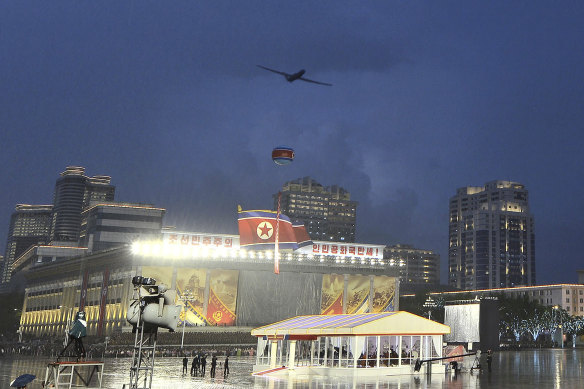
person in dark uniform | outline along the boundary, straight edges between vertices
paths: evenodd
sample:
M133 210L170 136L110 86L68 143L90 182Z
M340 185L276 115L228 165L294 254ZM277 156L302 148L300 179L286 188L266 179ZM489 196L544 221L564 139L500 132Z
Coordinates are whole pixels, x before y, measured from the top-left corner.
M227 355L225 360L224 367L224 378L226 378L228 376L229 372L229 364L228 366L229 359L229 355Z
M183 359L183 367L182 374L187 374L188 372L188 358L185 356Z
M198 368L197 361L198 355L195 355L193 358L192 364L191 367L191 376L195 376Z
M215 376L215 372L217 363L217 359L215 355L213 355L211 363L211 367L210 374L211 378L214 378Z
M57 363L59 360L65 353L68 347L72 344L74 344L74 348L77 356L77 361L85 359L86 355L85 349L82 340L87 334L87 330L86 313L82 311L77 312L74 320L73 325L68 334L69 338L68 342L57 358Z
M204 354L201 358L201 376L203 377L205 376L206 366L206 354Z
M492 370L492 366L491 368L492 362L492 350L489 349L487 353L487 357L488 371L491 372Z

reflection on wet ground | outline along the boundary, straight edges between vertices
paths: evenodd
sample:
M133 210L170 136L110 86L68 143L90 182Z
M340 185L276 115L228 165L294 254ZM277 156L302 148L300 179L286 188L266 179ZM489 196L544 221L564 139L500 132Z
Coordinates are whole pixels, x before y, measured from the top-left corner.
M182 358L157 358L152 388L160 389L165 388L179 389L194 388L254 388L277 389L357 389L419 389L442 388L454 389L479 388L559 388L557 389L584 388L584 349L546 349L542 350L496 352L493 363L493 372L486 371L461 373L456 377L448 375L386 377L375 379L345 379L336 377L318 378L296 377L292 379L271 379L250 376L254 359L247 357L230 357L230 375L224 379L222 366L218 366L215 380L209 377L209 365L206 377L193 377L181 374L182 368ZM0 388L8 388L11 380L20 374L29 373L37 375L38 379L29 385L28 389L41 389L40 381L44 379L46 366L50 359L26 357L22 358L5 358L0 359ZM103 389L121 389L124 384L128 385L130 358L124 359L105 359ZM221 362L225 359L220 357Z

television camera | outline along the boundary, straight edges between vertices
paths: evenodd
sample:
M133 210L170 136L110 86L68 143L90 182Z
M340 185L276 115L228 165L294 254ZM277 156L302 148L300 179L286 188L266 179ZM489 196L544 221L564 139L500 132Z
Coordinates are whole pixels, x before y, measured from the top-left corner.
M162 284L156 285L156 280L150 277L134 276L132 280L134 291L127 313L127 321L134 326L134 330L139 326L139 322L143 324L152 331L156 331L158 327L165 328L172 332L176 331L181 309L181 305L174 305L176 291L168 289L166 285Z

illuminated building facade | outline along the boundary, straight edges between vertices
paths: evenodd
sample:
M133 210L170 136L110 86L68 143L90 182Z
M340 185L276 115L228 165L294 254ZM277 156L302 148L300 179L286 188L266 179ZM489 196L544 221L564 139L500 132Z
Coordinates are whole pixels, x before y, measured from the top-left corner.
M82 212L82 226L80 236L80 243L82 247L87 247L90 252L104 250L129 244L138 239L150 240L161 233L165 209L146 204L141 204L114 202L94 202Z
M512 298L517 298L525 296L531 300L548 307L560 307L566 310L570 315L577 316L584 316L584 285L580 284L555 284L551 285L547 285L523 287L501 288L447 292L440 292L430 293L432 297L444 296L442 297L460 295L461 298L468 299L469 293L472 298L478 297L478 298L490 296L496 297L500 293Z
M508 181L491 181L480 187L471 187L459 188L456 195L450 199L449 208L449 286L467 290L535 285L536 278L534 218L530 211L528 200L528 192L522 184Z
M38 254L23 256L14 264L27 280L21 320L22 333L37 336L45 334L61 334L69 317L77 310L84 309L88 317L88 335L105 335L131 329L125 318L128 303L133 291L131 278L136 275L151 277L177 291L176 304L185 305L185 296L189 296L183 316L187 327L194 326L258 326L299 314L325 314L378 312L398 310L399 283L396 267L383 260L383 246L325 242L318 242L315 247L305 247L301 250L280 252L280 274L274 274L274 251L254 251L239 248L239 235L232 235L163 231L156 239L148 241L136 241L133 245L82 255L53 262L38 262Z
M293 221L303 222L309 235L312 240L340 242L355 242L356 216L357 202L351 200L349 192L336 185L324 187L309 176L284 183L282 189L280 203L281 212L286 215ZM278 194L274 194L275 203L273 208L277 210Z
M0 281L2 283L8 283L11 277L14 260L17 258L33 245L44 244L48 243L50 239L51 219L53 205L36 205L20 204L16 206L11 218L6 247L5 258Z
M410 245L400 244L390 246L386 246L384 250L384 259L390 263L395 265L399 271L400 283L400 288L402 292L409 292L428 288L438 286L440 282L440 255L429 250L417 249Z
M59 242L78 243L80 238L82 219L82 213L92 202L105 201L114 201L115 186L111 185L111 177L107 176L97 176L89 177L85 176L85 168L81 167L69 166L65 171L61 173L61 177L57 180L55 188L54 197L53 218L51 236L53 241Z

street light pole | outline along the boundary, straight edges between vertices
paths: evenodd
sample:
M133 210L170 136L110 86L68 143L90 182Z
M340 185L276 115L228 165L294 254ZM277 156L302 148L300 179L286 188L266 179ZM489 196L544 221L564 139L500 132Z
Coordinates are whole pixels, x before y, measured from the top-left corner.
M424 304L423 303L423 307L428 309L428 319L431 320L431 315L432 309L436 307L436 303L435 302L430 295L428 297Z
M184 341L184 337L186 324L187 314L187 310L189 301L191 301L193 296L189 290L185 290L185 292L182 296L181 299L183 303L184 307L183 324L183 328L181 340L181 350L183 349Z
M560 323L561 339L561 346L562 350L564 348L563 335L563 320L561 312L560 313Z
M67 346L69 339L69 331L71 323L71 315L73 308L71 307L60 305L59 308L63 308L68 309L68 313L66 318L65 337L63 345L65 347Z
M556 306L552 306L555 312L556 310L560 317L560 323L558 327L560 330L560 336L561 334L560 341L562 350L564 348L563 339L563 319L561 310L561 306L557 305L554 305Z

